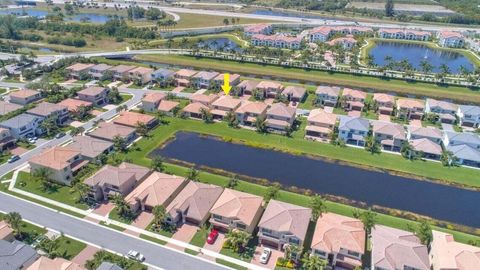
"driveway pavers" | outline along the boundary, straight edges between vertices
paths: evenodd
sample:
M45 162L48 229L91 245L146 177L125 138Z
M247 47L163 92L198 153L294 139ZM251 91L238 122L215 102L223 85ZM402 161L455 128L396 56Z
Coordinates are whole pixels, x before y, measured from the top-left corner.
M99 204L99 205L95 210L94 208L93 213L103 216L107 216L110 212L116 206L111 202L106 202Z
M219 234L215 242L212 244L205 243L204 247L205 249L213 251L219 253L222 248L225 241L226 241L226 237L224 233L219 233Z
M254 255L250 263L271 269L275 269L275 267L277 259L284 256L284 252L270 248L272 251L271 255L267 263L268 264L264 264L260 263L260 259L264 246L260 245L258 246L257 246L255 250Z
M101 249L99 249L96 247L90 245L86 245L88 246L82 250L79 254L72 259L73 262L83 266L86 262L86 261L91 259L93 258L95 253L96 253Z
M152 221L154 217L153 214L148 212L142 211L137 217L131 225L141 229L145 229Z
M195 234L198 229L198 226L191 224L186 223L182 225L181 225L173 235L172 238L181 241L188 243L189 243ZM168 243L167 242L167 246L183 251L184 249L183 247L179 247L175 245Z

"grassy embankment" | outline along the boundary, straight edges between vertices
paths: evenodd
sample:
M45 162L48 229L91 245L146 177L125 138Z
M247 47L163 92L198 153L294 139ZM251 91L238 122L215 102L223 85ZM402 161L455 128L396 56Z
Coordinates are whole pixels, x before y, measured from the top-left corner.
M217 39L225 38L230 40L235 43L239 46L243 48L249 46L249 43L238 36L234 34L228 33L225 33L221 34L215 34L201 35L189 37L181 37L173 38L174 45L180 43L182 43L184 38L186 39L188 43L195 43L201 41L199 40ZM161 39L159 40L154 40L149 42L148 44L152 46L159 46L166 45L168 41L168 39ZM171 46L174 47L176 46Z

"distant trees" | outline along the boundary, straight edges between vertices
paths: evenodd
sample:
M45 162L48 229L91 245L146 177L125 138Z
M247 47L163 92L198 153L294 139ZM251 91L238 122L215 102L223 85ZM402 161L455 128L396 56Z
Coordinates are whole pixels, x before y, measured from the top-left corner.
M393 17L394 15L394 4L393 0L387 0L385 4L385 15L388 17Z

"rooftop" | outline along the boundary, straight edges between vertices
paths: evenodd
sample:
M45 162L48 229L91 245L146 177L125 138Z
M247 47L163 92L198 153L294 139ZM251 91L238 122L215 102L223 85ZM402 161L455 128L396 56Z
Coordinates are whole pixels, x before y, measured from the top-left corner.
M27 113L41 116L46 117L47 117L54 113L67 109L67 108L68 107L57 104L45 102L42 102L35 107L27 111Z
M76 149L67 146L63 147L55 146L56 147L49 148L45 150L41 153L31 158L29 162L45 167L50 168L56 170L60 170L70 166L71 164L69 161L82 153Z
M77 99L71 98L70 98L63 100L57 104L68 108L68 110L72 112L76 111L82 106L86 107L90 107L94 104L91 102Z
M90 132L88 133L93 136L98 137L103 139L112 140L115 136L119 136L123 138L124 138L135 132L135 128L125 126L112 123L112 122L106 123L108 122L100 122L97 128Z
M23 108L23 106L16 104L3 101L0 101L0 115L5 115L9 113L17 110L21 108Z
M38 259L30 266L25 270L82 270L85 269L78 264L59 257L52 259L43 256Z
M434 230L432 231L433 239L430 252L432 255L432 262L433 270L451 269L472 270L476 270L480 264L480 247L463 244L455 241L452 235Z
M76 136L72 138L72 143L68 145L68 147L80 151L82 156L87 157L92 159L97 157L107 150L113 146L113 143L105 140L97 139L86 136Z
M333 96L338 97L340 92L340 88L339 87L325 86L318 86L315 93L318 95L321 94L325 94L329 96Z
M25 263L34 259L38 256L36 252L32 247L17 240L10 242L4 240L0 240L0 269L11 270L17 269L21 269Z
M307 120L309 122L313 122L330 125L335 125L335 124L337 120L337 115L330 113L327 112L322 109L314 109L312 110L311 110Z
M82 71L90 68L94 66L95 66L95 64L77 63L76 63L72 65L66 68L66 69L71 71L76 72Z
M24 89L16 91L9 93L10 98L11 97L14 97L23 99L31 97L39 94L40 92L33 90L27 89Z
M267 111L267 115L279 116L280 117L290 118L295 117L296 111L296 109L292 107L286 105L282 103L274 103Z
M364 99L368 96L367 95L365 92L358 90L356 90L348 88L344 88L342 94L342 96L349 96L356 99Z
M136 165L130 163L122 162L118 167L107 165L103 167L92 176L86 179L84 183L90 186L94 186L97 185L102 186L106 184L118 186L122 185L126 182L132 179L138 181L144 178L151 171L147 168Z
M1 125L8 128L12 128L14 129L23 127L33 122L37 122L42 121L40 117L23 113L25 114L21 114L9 119L2 122L0 124Z
M419 151L430 154L441 155L442 153L442 147L438 144L437 144L426 138L423 138L419 139L411 140L410 144L415 151Z
M304 97L306 92L306 88L298 86L287 86L282 92L283 95L291 95L292 97L300 99L300 98Z
M106 88L97 86L91 86L89 87L77 92L77 94L79 94L89 96L95 96L103 93L103 92L107 91Z
M405 108L412 109L418 108L423 110L424 106L424 102L419 100L406 98L399 98L396 102L397 106L401 108Z
M340 120L339 129L342 130L356 130L368 132L369 131L370 123L368 120L362 118L345 116L341 115L343 116L339 116Z
M268 107L265 103L261 102L256 102L246 101L242 103L242 104L236 111L236 113L244 113L261 114L266 111Z
M222 96L212 103L213 106L217 106L222 107L233 110L234 109L236 108L241 104L241 100L237 98L234 98L230 96Z
M210 211L210 213L218 215L229 218L235 220L240 220L244 224L248 226L252 224L256 215L263 202L263 198L258 196L234 190L226 188L223 192L214 205Z
M159 102L159 101L164 99L167 95L164 93L148 93L150 94L146 94L143 98L142 101L147 102L154 103Z
M125 112L121 112L119 116L112 121L116 124L118 124L133 127L135 127L140 123L147 125L151 124L152 122L156 120L157 119L153 116L146 114L139 113L130 111L123 111Z

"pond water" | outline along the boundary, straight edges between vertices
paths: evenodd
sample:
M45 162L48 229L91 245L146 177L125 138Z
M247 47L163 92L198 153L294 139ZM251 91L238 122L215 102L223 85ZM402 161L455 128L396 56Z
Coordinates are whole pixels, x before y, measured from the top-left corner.
M452 73L460 73L460 66L464 66L467 70L472 71L474 70L474 65L467 57L460 53L450 51L434 49L428 47L424 45L411 43L387 42L382 41L376 43L376 46L368 53L374 57L374 63L379 66L383 66L388 64L388 61L384 58L388 56L392 57L393 61L399 62L405 59L417 70L421 71L421 61L424 60L428 61L433 67L433 72L438 72L440 71L439 67L443 64L447 65Z
M108 21L109 17L105 15L93 13L79 13L71 16L65 16L64 19L66 21L76 22L80 22L84 21L94 23L104 23ZM43 17L47 16L49 12L44 10L32 9L0 9L0 15L5 15L10 14L22 16L26 14L28 16L39 17Z
M199 48L207 48L211 50L221 50L226 52L231 50L238 51L242 51L241 47L239 45L227 38L212 38L214 39L209 39L202 41L198 43Z
M298 156L271 150L260 149L226 142L194 133L179 132L173 141L169 142L165 147L154 150L151 155L160 155L164 157L171 158L258 178L263 178L278 182L287 187L292 186L309 189L315 192L340 196L372 205L376 205L418 213L438 219L479 228L480 224L480 212L478 208L480 204L480 192L472 191L424 181L419 181L375 171L371 171L302 156Z

